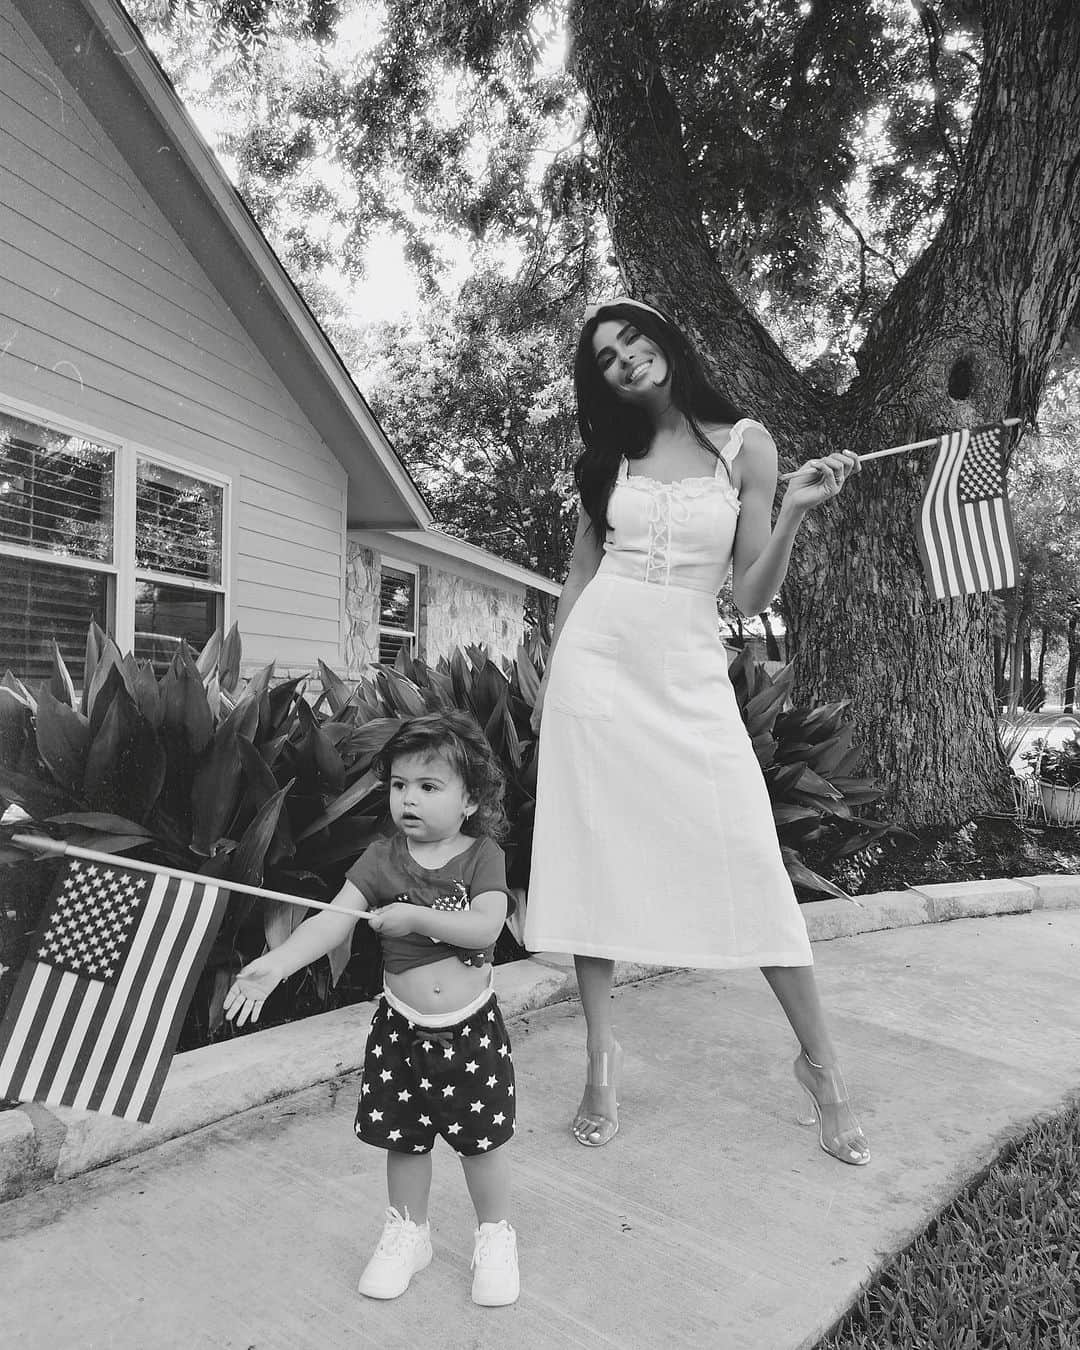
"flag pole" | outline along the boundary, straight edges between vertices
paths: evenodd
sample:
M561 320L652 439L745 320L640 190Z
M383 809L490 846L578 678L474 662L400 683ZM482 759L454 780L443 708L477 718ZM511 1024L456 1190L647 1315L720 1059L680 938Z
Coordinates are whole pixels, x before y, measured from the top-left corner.
M857 457L860 464L868 461L909 452L914 450L931 447L939 443L942 437L938 436L933 438L910 443L864 454ZM1021 418L1007 418L1000 421L999 425L1006 426L1016 426L1020 424ZM780 481L784 481L794 476L800 470L795 470L778 476Z
M47 837L17 834L12 836L11 842L39 852L75 857L114 866L119 865L146 872L194 882L203 886L216 886L222 890L247 894L263 899L272 899L295 905L325 910L333 909L335 913L370 920L370 912L349 909L339 905L296 896L210 876L130 859L118 854L109 854L87 849Z

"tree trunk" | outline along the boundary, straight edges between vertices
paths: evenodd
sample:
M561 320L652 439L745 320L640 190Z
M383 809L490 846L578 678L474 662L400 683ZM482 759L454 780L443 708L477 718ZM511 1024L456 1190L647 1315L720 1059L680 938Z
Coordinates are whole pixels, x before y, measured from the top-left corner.
M779 662L785 659L781 652L779 644L767 611L763 611L759 616L763 624L766 646L766 660Z
M709 246L683 145L680 117L664 78L647 0L570 0L570 28L575 69L589 99L601 168L603 200L619 268L629 292L673 312L699 344L733 398L773 430L785 469L832 445L868 450L921 437L941 428L1034 413L1051 358L1080 295L1080 11L1067 0L983 0L987 56L960 183L936 239L896 288L872 327L853 388L836 399L808 385L734 293ZM1005 778L997 748L989 600L984 596L930 603L918 563L911 521L927 463L915 454L874 463L839 498L809 517L800 534L782 597L800 702L850 698L866 769L887 787L892 818L908 823L957 823L995 807L1005 796ZM949 372L962 357L972 366L973 386L963 403L949 398Z
M1080 623L1080 613L1074 611L1069 618L1067 638L1068 648L1068 659L1063 702L1063 712L1073 713L1076 699L1077 676L1080 671L1080 633L1077 628Z

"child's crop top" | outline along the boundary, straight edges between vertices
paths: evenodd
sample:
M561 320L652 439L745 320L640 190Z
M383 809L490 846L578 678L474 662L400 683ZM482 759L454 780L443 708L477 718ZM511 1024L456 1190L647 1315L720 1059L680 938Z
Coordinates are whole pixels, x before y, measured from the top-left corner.
M438 868L423 867L410 855L405 838L399 834L373 841L345 875L374 909L396 901L449 911L469 910L472 897L491 891L503 892L512 904L505 877L505 861L502 849L487 836L475 838L466 849ZM494 943L482 950L464 949L412 932L398 938L380 934L385 972L396 974L455 955L467 965L481 966L492 961Z

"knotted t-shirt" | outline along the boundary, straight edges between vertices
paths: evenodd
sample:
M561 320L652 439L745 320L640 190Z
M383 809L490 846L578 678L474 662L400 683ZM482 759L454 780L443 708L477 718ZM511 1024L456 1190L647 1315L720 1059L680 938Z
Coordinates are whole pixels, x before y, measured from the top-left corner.
M394 902L409 903L446 911L468 911L474 896L493 891L502 892L512 902L506 883L504 851L487 836L474 838L464 850L437 868L427 868L413 859L404 836L398 834L372 842L345 876L361 893L373 909ZM382 946L384 969L392 975L453 956L474 967L491 962L495 943L481 950L460 948L421 934L410 933L400 937L379 934Z

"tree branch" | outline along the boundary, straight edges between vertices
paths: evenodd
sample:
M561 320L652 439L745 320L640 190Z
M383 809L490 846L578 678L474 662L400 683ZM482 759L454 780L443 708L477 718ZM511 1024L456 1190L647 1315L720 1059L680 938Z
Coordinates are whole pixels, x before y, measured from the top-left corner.
M825 397L800 376L759 321L741 301L722 272L708 239L686 159L680 115L656 60L649 0L571 0L568 18L573 66L589 98L602 171L604 206L619 268L628 291L676 314L711 361L717 377L735 400L752 409L767 410L771 421L793 428L819 422Z
M1080 301L1080 144L1075 129L1080 123L1080 8L1067 0L983 0L984 32L983 75L957 188L934 241L899 283L872 325L858 359L860 378L851 389L852 401L879 414L892 402L904 406L904 427L934 427L1009 413L1033 422L1050 366ZM956 381L961 357L971 377Z

